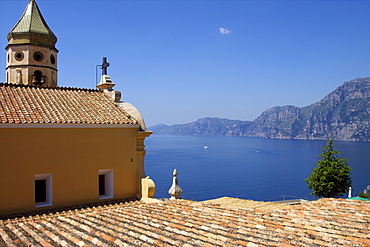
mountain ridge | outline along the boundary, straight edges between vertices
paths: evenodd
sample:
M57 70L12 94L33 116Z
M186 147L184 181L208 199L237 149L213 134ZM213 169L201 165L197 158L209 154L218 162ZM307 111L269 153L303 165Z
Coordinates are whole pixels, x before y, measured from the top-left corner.
M370 77L358 78L345 82L320 100L314 103L304 107L299 107L291 105L277 106L268 109L253 121L232 120L224 118L206 117L190 123L185 124L167 125L158 125L150 127L156 134L187 135L210 135L243 136L285 139L325 139L328 137L333 137L338 140L357 141L370 141Z

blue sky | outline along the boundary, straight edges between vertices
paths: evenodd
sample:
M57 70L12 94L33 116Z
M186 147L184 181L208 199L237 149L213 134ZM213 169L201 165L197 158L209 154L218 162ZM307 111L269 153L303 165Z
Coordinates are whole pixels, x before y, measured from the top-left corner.
M95 88L95 69L105 55L111 64L107 71L116 85L114 89L122 91L122 100L132 103L141 111L148 126L160 123L170 124L191 122L203 117L220 117L243 120L253 120L270 107L281 105L306 106L319 100L344 82L360 77L370 77L370 1L181 1L69 0L36 0L46 21L57 37L59 81L59 86L90 88ZM7 43L6 35L20 18L29 0L0 0L0 81L5 81L5 47Z

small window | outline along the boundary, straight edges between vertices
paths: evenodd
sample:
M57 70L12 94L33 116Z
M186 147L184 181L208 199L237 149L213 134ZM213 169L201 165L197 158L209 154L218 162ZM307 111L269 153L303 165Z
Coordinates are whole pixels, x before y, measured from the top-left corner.
M54 64L55 64L56 60L54 55L51 55L50 58L51 63Z
M24 54L21 50L20 52L16 52L15 55L14 54L16 60L18 61L22 61L24 57Z
M33 55L34 60L38 62L41 62L44 58L43 54L40 52L35 52Z
M35 200L35 206L38 207L51 206L52 204L52 175L50 174L36 174L35 177L35 181L34 185L35 191L34 190Z
M99 170L98 183L98 187L99 199L102 199L113 198L113 170L111 169L105 169L103 170Z
M99 174L99 196L104 196L106 194L105 183L105 176L106 176L105 174L101 174L100 176Z
M46 179L42 179L38 180L35 180L35 203L39 203L46 202Z

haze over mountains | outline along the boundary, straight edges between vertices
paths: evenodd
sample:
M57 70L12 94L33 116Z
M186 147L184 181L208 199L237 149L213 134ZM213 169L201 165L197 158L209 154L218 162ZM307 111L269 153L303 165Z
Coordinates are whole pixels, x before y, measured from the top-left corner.
M231 120L223 118L212 118L208 117L199 119L197 121L185 124L178 124L169 126L160 124L148 128L156 134L181 135L209 135L242 136L271 138L290 139L325 139L329 136L338 140L357 141L370 141L370 77L365 78L359 78L346 82L317 102L305 107L298 107L290 105L273 107L265 111L257 118L253 121L249 121Z

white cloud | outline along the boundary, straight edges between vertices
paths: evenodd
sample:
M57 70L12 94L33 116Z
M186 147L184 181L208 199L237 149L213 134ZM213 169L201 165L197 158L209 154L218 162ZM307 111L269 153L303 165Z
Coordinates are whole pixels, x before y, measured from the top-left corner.
M226 34L230 34L232 31L227 28L220 27L219 29L220 33L220 34L225 35Z

